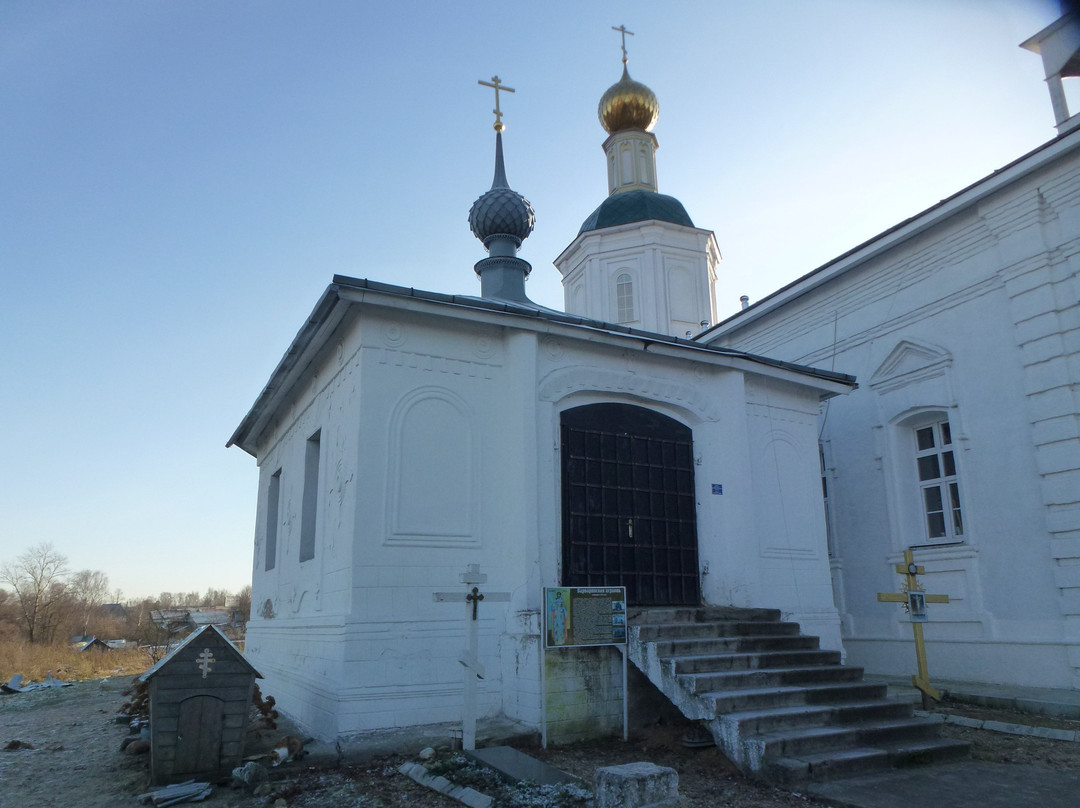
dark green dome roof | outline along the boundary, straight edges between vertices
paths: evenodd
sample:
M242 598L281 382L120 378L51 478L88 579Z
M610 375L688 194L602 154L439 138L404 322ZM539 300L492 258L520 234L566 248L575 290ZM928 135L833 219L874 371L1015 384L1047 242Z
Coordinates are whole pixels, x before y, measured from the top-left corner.
M673 197L648 190L639 189L611 195L587 218L579 230L579 234L586 232L624 224L653 220L664 221L690 227L694 226L682 203Z

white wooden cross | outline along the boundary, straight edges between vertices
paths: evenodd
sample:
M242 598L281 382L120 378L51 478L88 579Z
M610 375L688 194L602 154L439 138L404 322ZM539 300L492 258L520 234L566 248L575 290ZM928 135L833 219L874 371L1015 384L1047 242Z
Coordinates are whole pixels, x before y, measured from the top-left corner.
M217 661L213 655L209 648L205 648L201 654L197 658L196 665L202 670L202 678L206 679L212 667L213 663Z
M476 698L476 680L484 676L484 668L478 658L478 606L481 601L497 601L506 602L510 600L510 592L480 592L477 585L487 583L487 574L481 573L479 564L469 564L466 572L459 575L460 581L466 585L466 592L433 592L433 600L437 602L460 602L466 605L466 648L460 653L458 661L464 666L464 696L462 746L465 750L475 750Z

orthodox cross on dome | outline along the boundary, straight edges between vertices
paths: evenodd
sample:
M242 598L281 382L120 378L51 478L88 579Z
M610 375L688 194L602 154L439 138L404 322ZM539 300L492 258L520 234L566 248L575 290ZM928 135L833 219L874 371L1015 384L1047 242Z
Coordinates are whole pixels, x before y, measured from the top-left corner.
M622 41L622 61L624 65L627 63L628 59L626 47L626 35L634 36L634 33L626 29L625 25L621 25L617 27L612 26L612 30L620 32Z
M496 117L494 128L497 132L501 132L505 130L505 125L501 122L502 115L499 100L499 94L500 90L507 92L514 93L515 89L504 86L497 75L492 77L491 83L479 79L477 84L495 89L495 107L493 111Z

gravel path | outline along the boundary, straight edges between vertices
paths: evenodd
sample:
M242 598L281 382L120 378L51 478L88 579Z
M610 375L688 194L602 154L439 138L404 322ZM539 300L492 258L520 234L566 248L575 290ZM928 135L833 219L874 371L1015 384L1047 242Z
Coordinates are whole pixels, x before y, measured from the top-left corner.
M128 729L114 721L131 679L125 678L80 683L67 688L0 697L0 805L16 808L113 808L139 805L135 797L148 789L148 756L129 756L118 751ZM611 739L548 749L522 748L526 752L579 777L589 785L596 767L644 760L678 770L685 808L788 808L821 804L795 793L741 777L715 748L689 749L681 745L682 728L660 726L632 736L629 742ZM422 808L445 808L460 804L423 787L396 771L406 757L390 756L356 766L323 771L295 763L273 770L273 796L257 798L244 791L219 786L203 805L218 808L272 806L278 797L298 808L387 808L407 805ZM1037 765L1059 771L1080 771L1080 744L1010 735L946 724L944 734L972 742L974 760ZM544 808L585 805L580 793L508 792L490 777L456 761L457 755L440 753L441 765L451 779L497 797L497 806ZM980 711L980 717L1009 722L1032 719L1003 711ZM251 744L256 752L269 746L272 737ZM1080 729L1080 722L1058 722L1067 728Z

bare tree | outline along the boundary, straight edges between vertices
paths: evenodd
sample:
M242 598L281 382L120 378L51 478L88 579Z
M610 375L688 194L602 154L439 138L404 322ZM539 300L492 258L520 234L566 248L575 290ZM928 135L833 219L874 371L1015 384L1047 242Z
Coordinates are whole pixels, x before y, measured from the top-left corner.
M221 589L208 588L206 592L201 598L198 603L199 606L208 607L221 606L225 606L231 594L227 590Z
M66 557L58 553L50 543L43 543L30 548L13 563L5 563L0 569L0 582L7 584L14 591L23 628L30 642L50 642L60 619L61 608L66 599L68 570Z
M83 570L74 574L71 578L69 588L72 596L76 602L83 636L88 633L91 619L105 602L109 594L109 584L108 577L104 572L97 570Z
M0 638L15 637L19 632L19 612L16 597L6 589L0 588Z
M245 622L250 620L251 604L251 586L248 585L240 590L236 597L236 610L240 612L241 618Z

